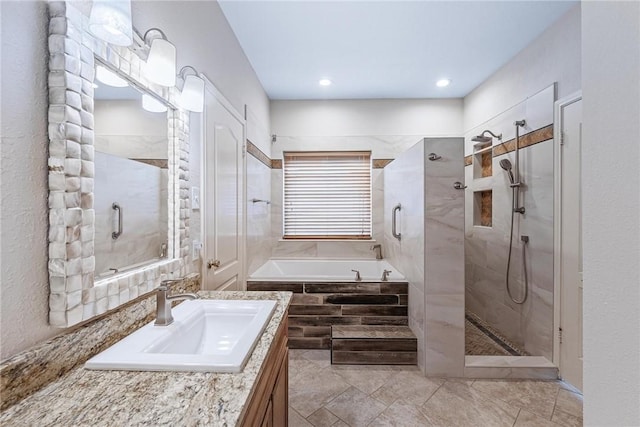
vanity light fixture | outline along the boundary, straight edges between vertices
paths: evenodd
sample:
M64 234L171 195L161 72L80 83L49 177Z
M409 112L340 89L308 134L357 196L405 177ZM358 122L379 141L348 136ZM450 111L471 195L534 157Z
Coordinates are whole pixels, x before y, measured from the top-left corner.
M89 31L98 38L108 43L120 46L129 46L133 43L132 32L131 5L130 0L93 0L89 21Z
M129 86L128 82L117 75L103 66L99 65L96 68L96 79L100 82L106 85L114 87L125 87Z
M330 86L332 83L333 82L329 79L324 78L318 81L319 85L324 86Z
M146 45L150 46L148 56L146 61L145 70L146 77L152 82L162 86L172 87L176 85L176 57L177 55L175 46L169 42L163 31L157 28L151 28L145 33L143 38ZM149 34L155 31L161 35L154 37Z
M451 80L449 79L441 79L437 81L436 84L437 87L444 87L448 86L451 82Z
M191 66L184 66L180 71L179 76L184 82L184 84L180 95L179 104L184 109L194 112L202 112L204 107L204 95L205 83L195 68ZM194 73L192 74L186 75L190 69Z
M167 111L167 106L157 100L153 97L147 94L142 94L142 107L147 111L155 113L161 113Z

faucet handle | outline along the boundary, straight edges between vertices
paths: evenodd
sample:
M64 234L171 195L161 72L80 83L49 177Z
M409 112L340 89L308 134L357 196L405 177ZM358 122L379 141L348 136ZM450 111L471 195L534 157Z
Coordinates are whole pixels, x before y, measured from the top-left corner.
M381 280L384 281L388 281L388 275L393 272L390 270L386 270L386 268L383 272Z
M178 283L182 281L182 279L170 279L166 280L163 280L158 288L158 290L166 291L169 290L170 286L174 284L174 283Z
M356 281L360 281L362 280L361 278L360 271L358 270L352 269L351 271L356 273L356 277L355 279Z

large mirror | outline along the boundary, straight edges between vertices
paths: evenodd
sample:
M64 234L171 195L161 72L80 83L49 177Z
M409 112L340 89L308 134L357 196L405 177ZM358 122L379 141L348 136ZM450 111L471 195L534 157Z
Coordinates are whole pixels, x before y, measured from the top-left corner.
M50 19L48 44L50 53L48 82L49 96L49 264L49 321L52 326L67 327L89 320L155 289L162 280L176 278L192 271L189 255L189 113L177 107L179 91L176 87L164 87L151 83L145 76L145 43L135 30L133 46L127 47L113 46L95 38L88 30L88 14L76 8L86 4L61 1L48 2ZM100 78L98 65L107 70L125 88L106 87Z
M168 139L167 106L164 102L134 87L126 80L97 61L94 97L94 120L95 176L94 180L95 240L95 275L97 280L163 259L168 257Z

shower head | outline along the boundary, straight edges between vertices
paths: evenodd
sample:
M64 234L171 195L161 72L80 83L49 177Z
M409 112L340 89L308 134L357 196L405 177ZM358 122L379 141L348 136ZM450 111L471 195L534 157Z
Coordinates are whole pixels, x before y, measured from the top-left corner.
M512 172L512 166L511 162L507 159L504 159L500 160L499 164L508 174L511 185L512 184L516 183L515 182L514 176Z
M492 132L489 130L484 130L480 135L474 136L471 140L475 142L484 142L484 143L493 141L492 140L492 138L488 136L485 136L486 133L490 134L491 136L500 140L502 139L502 134L497 135Z

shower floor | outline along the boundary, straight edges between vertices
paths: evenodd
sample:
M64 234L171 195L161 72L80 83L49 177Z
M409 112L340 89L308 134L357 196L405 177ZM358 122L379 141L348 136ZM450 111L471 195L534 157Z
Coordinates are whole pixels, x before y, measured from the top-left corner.
M527 355L525 352L508 343L502 339L495 333L479 322L471 315L467 313L465 317L465 355L493 355L522 356Z

